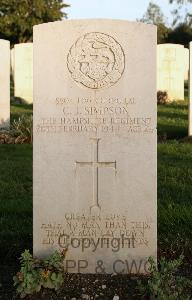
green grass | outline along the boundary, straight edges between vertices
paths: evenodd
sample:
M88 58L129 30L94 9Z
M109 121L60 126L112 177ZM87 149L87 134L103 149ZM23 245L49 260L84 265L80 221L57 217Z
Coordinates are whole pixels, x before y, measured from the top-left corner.
M12 103L11 106L11 123L12 123L14 119L18 119L21 115L25 114L30 115L33 113L33 105L31 104L20 104Z
M187 136L188 132L188 101L179 101L164 105L158 105L158 135L162 135L161 136L165 135L169 139L178 139Z
M174 141L164 144L159 144L158 147L158 237L160 248L161 246L160 252L168 252L172 255L175 253L177 257L182 251L187 252L192 251L192 249L185 249L192 246L192 144L182 144ZM173 252L169 252L172 246Z
M25 248L32 250L32 146L28 144L24 145L0 145L0 224L0 299L12 299L13 285L12 279L18 269L18 259Z
M0 238L1 242L0 247L0 257L5 261L15 260L19 253L25 248L31 247L32 237L32 145L1 145L0 148L0 221Z

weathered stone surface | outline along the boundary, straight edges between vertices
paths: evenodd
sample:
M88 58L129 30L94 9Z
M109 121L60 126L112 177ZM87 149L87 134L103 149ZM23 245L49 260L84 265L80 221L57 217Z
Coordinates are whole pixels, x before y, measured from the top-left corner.
M175 44L162 44L157 46L157 91L167 91L168 95L171 100L184 100L184 74L185 70L184 63L184 46Z
M189 77L189 49L185 48L184 49L184 80L187 81Z
M21 98L24 102L28 103L32 103L33 101L33 44L31 43L23 43L15 45L14 50L14 83L15 87L14 91L15 97Z
M0 39L0 129L3 128L7 128L9 127L10 119L10 42L2 39Z
M156 224L157 226L156 205L157 178L156 169L156 26L122 21L100 20L72 20L39 25L34 27L34 191L34 242L33 247L35 255L44 256L57 249L62 250L68 249L65 264L66 271L86 273L114 273L118 272L129 273L139 273L146 272L146 262L149 256L156 258L157 244Z

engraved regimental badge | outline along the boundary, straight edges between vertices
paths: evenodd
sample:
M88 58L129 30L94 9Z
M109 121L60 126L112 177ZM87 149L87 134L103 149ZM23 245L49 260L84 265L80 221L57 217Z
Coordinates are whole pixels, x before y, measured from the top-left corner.
M70 50L67 59L67 63L69 71L73 79L78 83L88 88L95 89L107 88L115 84L121 77L124 71L125 65L125 58L123 50L120 44L112 37L104 33L92 32L93 33L88 33L78 39L73 45Z

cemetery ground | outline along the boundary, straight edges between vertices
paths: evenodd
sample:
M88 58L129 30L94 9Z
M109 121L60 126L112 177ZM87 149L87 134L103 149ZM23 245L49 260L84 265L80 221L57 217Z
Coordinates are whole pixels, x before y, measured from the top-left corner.
M22 104L22 105L18 103L14 103L13 105L12 103L11 110L11 122L16 119L16 120L22 115L32 115L32 111L33 107L32 104Z
M182 101L169 104L158 106L158 133L159 137L158 150L158 258L165 256L168 260L178 258L180 254L184 254L184 263L180 273L188 277L192 278L192 167L192 140L187 138L188 114L188 106L187 101ZM0 237L1 242L0 247L1 268L0 266L0 300L12 299L13 291L13 284L12 277L18 270L18 259L21 253L26 249L32 250L32 144L24 144L22 145L0 145L0 224L1 226ZM76 275L73 276L66 276L66 285L63 290L62 295L79 298L82 293L92 295L100 295L100 299L113 299L115 293L120 296L120 299L132 299L130 296L132 292L130 292L135 284L131 285L125 276L107 278L101 274L101 282L96 282L94 276L84 277L81 278ZM12 104L11 111L11 122L22 114L32 114L32 106L28 105ZM57 296L50 296L50 298L46 295L44 299L64 299Z

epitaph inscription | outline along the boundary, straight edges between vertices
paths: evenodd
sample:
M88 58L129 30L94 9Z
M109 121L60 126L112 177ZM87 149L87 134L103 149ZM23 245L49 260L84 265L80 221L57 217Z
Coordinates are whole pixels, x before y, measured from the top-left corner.
M88 88L95 89L100 89L105 87L109 87L116 83L121 77L123 73L125 65L125 58L123 50L119 43L112 37L106 34L97 32L91 32L93 33L88 33L78 39L75 43L71 48L68 55L68 68L71 75L74 80L84 86Z
M62 223L56 223L51 222L44 224L43 223L41 227L42 235L42 241L41 241L43 245L56 245L62 248L69 248L69 241L75 239L79 239L79 243L82 243L83 239L90 239L90 248L92 248L92 252L97 251L94 247L97 240L100 245L97 245L98 247L109 248L109 245L106 245L107 238L109 243L114 239L120 237L122 242L123 239L127 239L127 242L132 240L132 245L130 242L130 247L135 248L149 247L149 236L152 224L149 220L141 221L140 222L133 220L127 218L126 215L111 214L103 216L101 215L90 215L69 213L65 213ZM102 243L104 244L102 247Z

